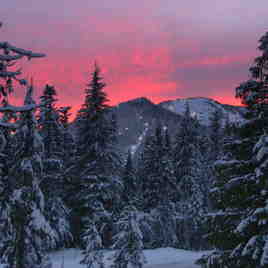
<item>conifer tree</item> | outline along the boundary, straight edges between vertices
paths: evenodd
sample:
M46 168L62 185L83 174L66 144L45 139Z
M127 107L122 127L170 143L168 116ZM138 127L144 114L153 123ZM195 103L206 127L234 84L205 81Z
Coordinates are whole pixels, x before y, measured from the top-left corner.
M46 202L45 211L52 227L57 235L55 246L58 248L69 245L72 240L69 217L70 211L63 202L64 194L63 190L65 189L64 184L64 148L69 145L62 142L68 142L65 139L65 129L60 120L60 114L55 105L57 92L53 86L46 85L42 97L41 95L40 112L38 118L39 132L44 142L44 164L45 168L44 173L44 178L41 185L43 191L44 191Z
M236 88L236 97L241 98L243 104L244 104L250 109L258 114L261 113L265 113L265 117L267 114L267 101L268 93L267 95L268 85L268 31L260 39L258 48L261 53L260 57L256 57L252 66L249 70L251 74L251 79L247 81L242 83L239 87Z
M27 267L48 267L49 263L48 258L45 254L45 245L44 241L54 242L55 235L46 218L44 212L44 198L39 186L42 176L42 160L41 156L43 146L38 136L33 108L30 110L22 113L20 121L21 127L16 131L16 135L21 143L17 148L16 155L21 157L13 165L8 174L8 178L12 186L13 190L9 199L10 209L10 223L7 227L10 235L4 238L4 242L2 242L1 254L3 262L9 267L16 267L20 268ZM25 106L35 107L31 96L33 88L29 87L25 100Z
M211 119L210 133L211 147L210 157L214 162L220 155L220 149L222 148L221 144L223 135L222 126L222 113L221 111L217 109L213 114L213 116Z
M263 134L253 149L257 163L257 167L255 170L256 183L254 186L255 190L252 199L252 205L243 218L241 219L234 232L237 236L237 240L239 243L231 253L230 258L235 267L243 267L247 268L252 267L266 267L268 264L268 252L267 223L267 218L268 214L267 211L268 199L267 182L266 180L268 172L267 166L268 162L268 138L266 134Z
M138 218L138 212L134 206L130 206L125 208L125 210L121 213L121 217L117 223L117 228L119 231L114 237L114 243L113 248L117 249L114 257L114 261L113 268L125 268L129 267L134 268L142 268L146 261L143 252L143 236L140 224Z
M210 268L218 267L219 264L236 268L253 267L266 267L266 243L267 229L266 224L263 220L266 216L265 212L266 200L266 184L263 179L266 173L266 135L262 136L263 132L268 128L266 123L267 113L267 54L268 50L267 33L260 40L259 48L262 54L260 57L256 58L253 67L249 69L252 74L252 79L240 85L236 90L236 94L249 109L247 121L238 128L236 128L235 139L227 139L224 146L225 154L222 160L216 162L217 178L213 189L211 195L214 206L215 212L208 215L211 230L208 235L211 243L218 250L214 253L204 257L201 261Z
M4 114L0 120L1 134L1 160L3 159L2 152L6 153L5 148L12 139L14 152L12 157L8 155L7 161L1 161L1 210L1 227L0 249L1 263L4 263L5 267L19 268L30 267L49 267L50 263L44 251L44 241L48 237L53 238L53 233L44 216L44 200L39 185L41 179L42 167L40 154L42 154L42 147L41 142L36 131L36 124L33 112L36 106L32 99L32 87L28 88L25 100L24 106L18 107L9 104L9 95L14 89L14 82L18 81L20 85L28 85L27 80L19 78L21 74L21 70L13 71L8 68L13 66L14 62L24 57L32 58L45 56L42 54L36 53L15 47L7 42L0 42L0 97L2 100L2 105L0 111ZM15 143L17 138L23 143L20 144ZM16 121L15 123L10 120L12 116ZM12 136L7 135L12 131Z
M86 246L85 250L83 252L83 258L80 263L86 265L87 268L104 268L103 258L103 254L101 250L103 246L102 241L101 235L100 235L94 222L95 221L90 221L88 226L87 227L85 232L83 235L83 239Z
M39 122L40 133L44 141L44 146L45 152L44 157L47 159L61 159L62 154L61 149L62 151L62 135L60 126L59 121L59 114L55 106L55 102L57 101L56 96L57 94L55 88L52 86L46 85L43 94L40 98L41 99L40 106L40 110L38 124Z
M175 178L173 172L172 163L169 158L167 147L163 132L162 125L158 124L154 132L155 133L149 133L146 138L143 151L141 155L139 173L139 178L141 185L141 189L143 197L143 206L144 210L148 212L152 209L156 208L166 197L166 195L172 196L172 194L176 189ZM168 141L167 134L166 136Z
M95 63L95 68L92 74L92 78L85 91L86 94L84 103L78 114L76 121L77 131L77 149L76 160L70 171L72 178L72 184L74 193L73 207L74 218L77 228L73 231L79 234L83 228L83 225L94 211L95 203L106 211L105 216L112 215L117 202L121 199L119 195L121 186L119 175L121 162L116 150L117 139L116 134L116 120L107 104L108 100L107 96L104 90L105 85L102 81L99 68ZM112 219L108 217L104 220L111 222L102 234L107 238L103 240L108 244L111 239L111 227ZM97 228L101 228L103 222L97 223Z
M200 247L202 242L200 230L201 230L202 218L202 213L207 210L207 202L206 198L208 189L205 186L209 179L209 170L206 161L207 160L203 151L203 145L204 137L200 134L201 127L197 121L191 117L189 107L190 106L186 105L185 113L182 119L179 131L175 138L173 151L174 171L177 182L177 188L179 189L177 197L177 211L180 215L179 239L178 243L180 247L191 249Z
M138 194L139 196L137 181L136 172L133 165L132 155L130 151L128 151L128 153L126 163L123 171L122 178L123 187L122 192L122 202L124 206L126 206L132 204L137 204Z
M70 129L70 119L71 113L69 112L71 108L72 107L69 106L65 107L61 107L58 111L60 116L59 119L60 124L62 128L62 154L63 164L65 169L69 167L74 159L76 150L75 138Z

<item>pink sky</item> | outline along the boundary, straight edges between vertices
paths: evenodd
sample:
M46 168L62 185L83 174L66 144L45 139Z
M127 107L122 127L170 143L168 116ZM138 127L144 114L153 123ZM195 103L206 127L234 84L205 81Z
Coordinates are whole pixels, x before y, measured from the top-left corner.
M98 61L107 85L107 92L112 104L141 96L145 96L156 102L169 99L198 96L211 97L225 103L240 104L234 97L234 88L248 78L248 68L258 52L256 48L258 39L267 31L268 0L258 0L258 4L251 0L206 0L202 1L190 0L186 1L170 0L100 0L96 1L82 0L77 1L69 0L24 1L14 0L1 2L0 18L4 23L1 33L1 42L6 40L20 47L48 54L46 58L21 63L26 77L34 76L36 86L39 94L46 83L55 85L58 92L61 105L72 105L76 111L83 101L83 91L88 81L94 60Z

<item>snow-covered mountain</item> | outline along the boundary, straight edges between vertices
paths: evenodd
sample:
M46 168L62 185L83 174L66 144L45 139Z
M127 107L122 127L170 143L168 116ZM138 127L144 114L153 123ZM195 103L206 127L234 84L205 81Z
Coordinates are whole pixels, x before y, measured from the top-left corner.
M210 119L215 111L218 110L222 112L222 124L224 125L228 117L230 122L235 122L239 123L244 121L245 108L222 104L209 98L193 98L172 100L163 102L159 104L155 104L148 99L143 97L123 102L113 108L117 116L119 132L119 143L120 149L124 152L129 149L134 153L142 148L143 141L147 133L155 128L156 124L161 123L163 127L168 127L170 135L173 136L178 132L180 126L180 122L186 107L186 103L188 103L192 115L197 118L204 127L204 132L210 124Z
M113 108L114 112L115 111L118 122L119 145L122 150L125 151L129 148L134 153L138 150L143 142L146 135L147 134L154 129L157 124L161 123L163 127L168 127L169 131L173 133L176 133L181 120L181 116L174 113L164 108L153 103L149 100L145 98L136 99L121 103Z
M224 125L227 120L231 123L238 123L244 120L245 108L231 105L222 104L212 99L200 97L193 98L189 98L172 100L163 102L159 104L159 106L177 114L182 115L184 114L187 103L189 107L192 116L197 118L201 124L206 125L204 126L209 126L214 112L217 110L222 113L222 124Z

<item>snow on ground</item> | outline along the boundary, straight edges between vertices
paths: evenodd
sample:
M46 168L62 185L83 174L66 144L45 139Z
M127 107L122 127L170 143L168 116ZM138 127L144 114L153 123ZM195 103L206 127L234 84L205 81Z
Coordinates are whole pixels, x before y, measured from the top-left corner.
M160 249L146 250L144 252L147 262L144 268L192 268L201 267L193 263L206 252L199 252L189 251L171 248L158 248ZM85 266L79 263L82 258L81 251L77 249L69 249L60 251L51 254L53 264L53 268L84 268ZM113 251L108 251L105 255L105 261L106 267L110 267L112 263L111 257L113 256Z

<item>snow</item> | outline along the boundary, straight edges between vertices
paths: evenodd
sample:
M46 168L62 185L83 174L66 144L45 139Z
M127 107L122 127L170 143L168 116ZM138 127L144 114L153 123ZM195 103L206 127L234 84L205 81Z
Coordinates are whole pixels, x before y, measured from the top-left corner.
M168 101L160 103L160 106L177 114L184 115L187 103L190 110L191 117L195 118L202 124L208 126L211 124L211 118L213 117L213 113L217 110L221 111L223 118L222 123L223 127L228 120L231 123L240 123L245 120L242 115L236 107L232 106L228 106L228 107L213 100L208 98L198 97L194 97L196 98L179 99L171 101Z
M158 248L160 249L144 250L145 257L147 262L144 267L147 268L190 268L201 267L193 263L205 253L204 251L198 252L184 250L172 248ZM86 266L79 263L82 258L81 250L75 249L70 249L62 250L51 254L52 264L53 262L53 268L62 268L64 262L64 268L81 268ZM112 263L111 259L115 251L105 251L104 255L106 267L110 267Z

